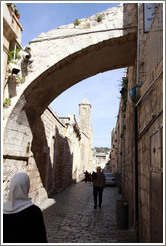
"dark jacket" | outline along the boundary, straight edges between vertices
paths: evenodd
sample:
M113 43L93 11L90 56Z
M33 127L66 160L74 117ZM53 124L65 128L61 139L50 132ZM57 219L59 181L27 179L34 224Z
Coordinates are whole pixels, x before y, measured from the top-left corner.
M105 186L105 180L106 182L105 176L103 172L97 172L96 174L96 178L94 184L94 186L104 188Z
M43 217L42 212L39 207L35 205L31 205L31 206L19 212L11 214L3 214L3 242L6 243L47 243L46 232Z

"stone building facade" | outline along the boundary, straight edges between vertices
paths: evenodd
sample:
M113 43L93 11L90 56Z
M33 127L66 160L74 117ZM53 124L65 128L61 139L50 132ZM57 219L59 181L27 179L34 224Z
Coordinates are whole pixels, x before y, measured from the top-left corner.
M107 169L107 164L109 160L109 154L103 153L98 153L94 152L93 155L93 171L96 171L97 166L99 166L104 170L106 171L104 172L110 172L109 168L110 169L109 167L108 170Z
M126 79L122 78L123 82L121 93L122 94L117 123L112 133L112 157L116 154L117 166L117 174L121 174L121 178L122 197L129 202L129 226L134 226L138 231L139 241L146 243L159 243L163 242L163 157L163 3L158 4L151 4L148 6L145 4L138 4L139 16L139 29L138 40L139 44L138 48L139 56L136 57L134 66L128 68ZM146 14L146 8L153 10L153 20L149 29L145 31Z
M77 122L74 115L68 115L68 117L57 117L49 107L48 107L41 116L41 119L37 120L35 124L35 129L39 129L34 131L32 141L27 143L27 157L13 156L4 156L3 171L4 199L6 199L9 187L9 182L14 173L21 172L23 171L29 174L31 182L31 186L30 195L35 203L40 204L46 197L50 197L57 192L59 192L72 183L81 181L84 177L85 170L92 170L92 128L90 124L90 111L88 114L87 118L89 122L90 129L88 130L89 134L88 137L80 127ZM91 106L85 98L83 104L85 108ZM86 114L83 114L84 120L86 120ZM78 117L82 118L82 111Z
M23 28L20 23L18 18L20 17L16 15L16 12L14 6L8 3L9 4L3 4L3 97L5 98L9 98L9 90L7 82L8 76L8 72L9 68L8 63L8 57L11 51L13 51L20 47L21 50L21 39Z
M4 146L8 146L6 154L3 155L3 188L4 201L6 198L9 187L9 182L14 173L25 171L30 175L31 185L30 195L35 203L39 204L43 200L62 190L67 186L74 182L78 182L82 180L84 176L84 170L92 168L92 128L90 124L90 111L91 105L85 98L79 106L79 125L77 122L74 115L70 115L67 117L62 117L58 118L48 106L41 116L37 119L32 127L31 132L28 131L28 123L23 131L21 125L25 117L20 117L18 128L12 136L10 134L4 142ZM3 6L3 48L4 54L3 69L4 85L3 89L4 95L4 99L16 98L19 87L16 82L14 69L19 68L15 62L15 57L12 57L12 62L8 63L9 59L8 57L11 51L16 54L16 49L18 48L22 49L20 44L21 40L21 33L23 29L18 20L16 8L13 4L5 4ZM30 59L25 56L31 55L26 51L19 63L22 68L23 62L27 63ZM12 150L9 146L11 141L11 137L15 139L15 150L13 155ZM10 103L3 108L8 111L10 104ZM16 143L18 139L20 143L17 145ZM23 138L21 132L25 134ZM86 128L83 127L86 123Z

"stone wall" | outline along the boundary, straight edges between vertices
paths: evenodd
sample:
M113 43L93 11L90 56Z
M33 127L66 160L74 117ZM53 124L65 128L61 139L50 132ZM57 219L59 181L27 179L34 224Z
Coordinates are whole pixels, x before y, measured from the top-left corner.
M28 173L30 177L31 185L30 195L35 203L39 204L42 201L47 197L51 197L55 193L60 191L72 183L80 181L83 177L83 172L84 170L81 164L82 163L80 155L82 145L84 145L85 151L89 151L89 139L83 134L80 131L76 121L74 115L69 115L66 122L62 123L58 117L54 114L50 108L47 108L41 117L36 120L35 125L32 130L32 141L28 143L26 156L22 156L18 155L14 156L8 155L4 156L3 170L4 200L6 198L9 187L9 181L14 174L21 171ZM85 168L91 167L89 160L87 158ZM86 152L84 156L89 156Z
M109 164L112 169L112 171L114 174L118 173L118 169L117 154L118 149L117 138L117 122L116 125L114 129L112 130L111 137L111 142L112 146L111 147L110 160L110 164Z
M140 230L140 237L142 242L162 242L162 209L162 156L162 147L163 107L163 74L162 76L163 67L162 63L163 59L163 46L162 42L163 36L162 34L163 30L163 19L162 17L163 13L162 4L159 5L151 27L147 35L144 43L143 43L145 52L144 59L144 69L146 72L144 78L144 82L140 90L140 98L137 103L138 117L138 180L139 216L139 220L141 221ZM157 199L157 205L155 204Z
M134 70L131 66L128 70L127 76L128 82L126 97L126 108L124 114L123 133L122 138L122 142L123 140L122 147L124 144L124 151L122 151L122 161L123 159L122 166L122 192L124 199L128 201L129 207L129 227L134 226L135 228L135 218L136 210L135 205L136 207L135 200L135 185L136 187L135 180L135 154L136 156L135 147L135 109L134 104L131 98L130 97L131 88L135 85L134 80L135 82L134 74Z
M129 225L137 229L139 234L139 240L144 243L153 242L157 243L162 242L162 231L163 209L162 204L163 198L163 170L162 157L163 145L162 141L163 115L163 62L162 32L163 28L162 23L162 4L159 4L158 8L150 29L148 33L144 33L143 3L139 7L140 18L139 63L139 74L137 74L137 59L135 59L135 63L133 67L129 67L127 75L128 79L126 107L124 121L120 121L120 116L124 115L123 107L120 106L117 124L115 130L116 135L114 138L118 137L117 130L122 129L125 123L125 130L123 135L123 139L117 141L118 144L117 149L121 149L122 143L122 158L117 157L117 165L121 166L122 180L122 197L128 201L129 207ZM122 94L121 105L123 104L123 92ZM118 162L120 159L120 164Z

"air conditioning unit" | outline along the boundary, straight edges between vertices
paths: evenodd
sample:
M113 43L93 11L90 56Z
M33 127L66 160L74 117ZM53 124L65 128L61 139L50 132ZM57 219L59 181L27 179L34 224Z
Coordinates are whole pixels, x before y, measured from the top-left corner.
M17 64L11 63L9 65L9 70L10 70L12 74L18 74L20 71L20 69Z

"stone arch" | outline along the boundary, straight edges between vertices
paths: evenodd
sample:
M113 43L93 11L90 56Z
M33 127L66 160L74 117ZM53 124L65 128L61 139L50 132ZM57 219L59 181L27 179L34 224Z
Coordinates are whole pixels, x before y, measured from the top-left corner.
M25 125L26 129L28 127L32 128L37 118L40 117L49 104L59 95L64 91L82 80L89 77L101 72L107 71L113 69L120 68L133 65L134 59L135 49L131 50L130 55L128 55L129 47L133 46L133 44L135 48L135 37L133 37L133 40L129 42L126 41L126 36L121 38L101 42L93 46L80 51L69 56L54 65L43 73L33 81L29 85L24 91L18 101L11 114L6 127L6 132L10 127L10 123L14 127L13 123Z
M41 115L52 101L64 91L79 82L98 73L122 67L132 66L134 62L136 50L136 19L135 21L136 11L135 4L131 5L127 4L125 8L125 15L130 16L130 23L125 24L123 12L123 8L121 7L122 14L121 21L112 28L100 29L97 32L96 27L89 30L79 29L72 29L75 35L63 35L62 37L56 36L58 32L66 32L63 27L50 33L45 34L35 40L30 42L33 62L28 74L25 84L21 85L17 93L17 97L12 98L12 104L7 113L8 120L5 126L4 133L4 157L13 158L27 158L36 151L36 147L42 149L37 139L35 130L37 126L42 133L40 141L47 144L43 123L41 119ZM38 163L38 168L40 173L45 168L44 163ZM27 144L32 141L31 153L27 153ZM103 28L109 25L112 20L106 20ZM41 179L45 184L45 177L41 175ZM47 152L47 148L43 151ZM36 155L36 163L38 159Z

